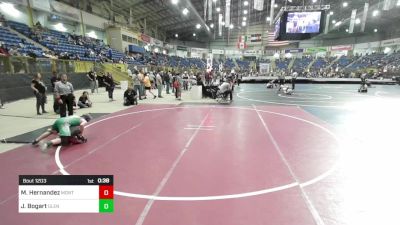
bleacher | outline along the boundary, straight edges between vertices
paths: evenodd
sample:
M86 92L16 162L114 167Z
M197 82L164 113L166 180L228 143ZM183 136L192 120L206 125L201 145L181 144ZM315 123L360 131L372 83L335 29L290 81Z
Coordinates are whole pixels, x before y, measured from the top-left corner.
M305 70L309 65L312 62L313 58L309 57L303 57L301 58L296 58L293 65L292 69L297 72L301 72Z
M284 70L288 69L290 63L290 59L278 59L275 61L276 67L279 70Z
M250 68L250 63L249 61L236 59L236 62L240 69L243 70L249 70Z
M0 27L0 42L2 42L7 49L13 48L17 48L17 50L20 54L25 55L33 54L37 57L43 57L43 52L41 48L36 46L31 43L27 42L26 39L22 39L15 34L10 31L6 28L4 27Z

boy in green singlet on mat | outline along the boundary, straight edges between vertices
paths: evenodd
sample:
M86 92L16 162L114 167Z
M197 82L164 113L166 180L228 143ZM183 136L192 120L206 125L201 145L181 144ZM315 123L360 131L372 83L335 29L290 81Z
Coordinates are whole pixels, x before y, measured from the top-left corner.
M91 120L91 116L89 114L85 114L80 117L76 115L61 118L57 119L49 129L33 141L31 145L35 145L39 144L40 149L44 152L50 147L55 145L59 145L66 146L70 144L78 144L87 142L87 139L83 136L84 126L86 124ZM52 134L56 134L59 136L52 140L46 142L42 140L51 135Z

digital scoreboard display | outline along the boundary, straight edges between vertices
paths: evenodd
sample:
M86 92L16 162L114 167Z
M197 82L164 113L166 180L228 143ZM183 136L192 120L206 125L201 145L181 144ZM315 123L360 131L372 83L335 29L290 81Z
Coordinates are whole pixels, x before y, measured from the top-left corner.
M19 188L18 192L19 202L19 213L112 213L114 210L113 179L113 175L58 175L19 175Z

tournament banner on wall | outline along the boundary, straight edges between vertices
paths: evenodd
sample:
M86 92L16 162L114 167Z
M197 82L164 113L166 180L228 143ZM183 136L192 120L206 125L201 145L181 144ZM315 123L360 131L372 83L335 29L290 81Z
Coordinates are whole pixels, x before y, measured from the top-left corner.
M153 38L151 38L151 44L155 44L154 45L159 47L163 47L163 42L157 39Z
M140 36L140 40L147 43L151 43L151 37L147 35L142 33Z
M268 63L260 63L259 66L259 72L262 74L266 74L270 72L270 64Z
M300 48L296 49L287 49L286 48L285 53L303 53L304 51L304 49Z
M224 50L218 49L212 49L211 52L213 54L224 54Z
M327 52L327 48L325 47L315 47L311 48L308 48L306 49L306 53L310 53L311 54L321 52Z
M353 48L353 46L351 45L339 45L337 46L333 46L331 47L331 51L337 51L352 50Z

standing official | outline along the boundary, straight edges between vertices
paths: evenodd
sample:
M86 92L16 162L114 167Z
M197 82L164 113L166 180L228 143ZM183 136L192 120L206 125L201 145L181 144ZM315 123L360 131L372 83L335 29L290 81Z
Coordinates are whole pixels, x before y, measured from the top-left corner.
M68 114L69 116L73 115L73 102L74 96L73 94L74 90L73 85L69 82L67 80L68 78L66 74L61 75L61 81L55 83L54 94L55 92L56 99L60 106L60 117L66 117L66 112L68 108Z

